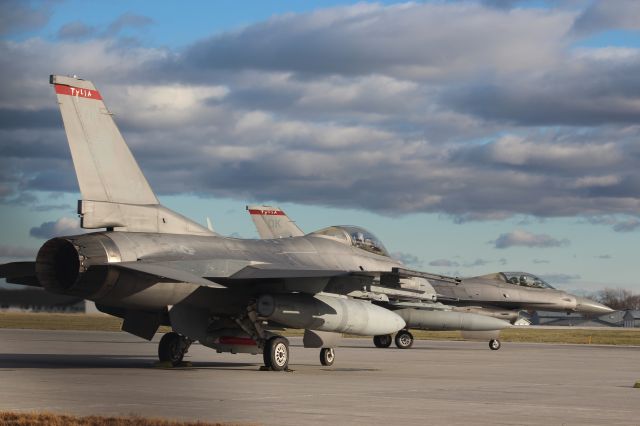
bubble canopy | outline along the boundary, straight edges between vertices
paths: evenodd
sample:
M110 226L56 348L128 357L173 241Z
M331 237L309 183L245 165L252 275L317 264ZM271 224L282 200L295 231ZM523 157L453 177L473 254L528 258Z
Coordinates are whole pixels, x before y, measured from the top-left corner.
M340 226L333 226L316 231L310 234L331 238L360 249L383 256L390 257L389 253L380 240L372 233L361 227L346 225L342 225Z
M523 272L503 272L501 273L504 277L505 281L512 284L521 286L526 287L539 288L554 289L554 287L549 284L542 279L532 274Z

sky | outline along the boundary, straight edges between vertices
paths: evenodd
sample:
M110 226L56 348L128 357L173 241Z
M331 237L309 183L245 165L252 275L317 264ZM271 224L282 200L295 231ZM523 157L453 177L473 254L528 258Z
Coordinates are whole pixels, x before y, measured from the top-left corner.
M542 276L554 286L583 294L617 286L640 293L637 260L640 226L640 2L633 0L599 1L520 1L514 0L397 2L295 1L135 1L6 1L0 2L0 71L5 82L0 89L0 262L31 259L47 238L80 232L75 207L80 196L54 94L47 80L50 74L77 75L95 83L162 204L204 224L208 216L219 234L248 238L258 238L244 205L258 203L281 206L307 233L336 223L362 225L380 237L391 253L412 268L458 276L473 276L499 271L523 270Z

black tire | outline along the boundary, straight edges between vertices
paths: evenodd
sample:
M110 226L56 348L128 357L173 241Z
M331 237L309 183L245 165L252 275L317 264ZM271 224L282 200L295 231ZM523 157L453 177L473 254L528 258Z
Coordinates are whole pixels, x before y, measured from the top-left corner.
M375 346L379 348L387 348L391 345L392 341L393 340L391 335L376 335L378 336L374 336L373 341Z
M161 362L171 362L173 366L180 364L182 361L185 353L188 346L184 340L184 338L177 333L173 332L165 333L159 342L158 351L158 357Z
M266 367L274 371L282 371L288 369L289 355L289 345L287 339L280 336L270 338L266 343L263 354L263 357Z
M497 339L491 339L489 342L489 348L492 350L499 350L501 347L501 342Z
M400 349L408 349L412 347L414 340L413 335L407 330L400 330L395 337L395 342L396 346Z
M320 352L320 361L323 366L330 366L334 364L335 358L335 352L334 348L322 348Z

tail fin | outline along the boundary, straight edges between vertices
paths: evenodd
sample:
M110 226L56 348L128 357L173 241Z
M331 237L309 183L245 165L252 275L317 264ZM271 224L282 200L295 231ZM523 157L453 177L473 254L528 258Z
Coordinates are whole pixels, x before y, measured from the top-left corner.
M262 239L282 238L300 236L305 234L279 207L263 206L247 206L246 208L249 212L259 234Z
M121 228L126 231L201 234L213 234L205 228L161 206L128 147L99 93L92 82L74 77L51 75L50 82L54 87L60 108L75 169L83 200L79 205L82 228Z
M116 125L111 114L107 109L100 94L90 81L69 77L52 75L49 83L54 84L81 192L84 199L88 200L130 204L157 205L158 201L125 142Z

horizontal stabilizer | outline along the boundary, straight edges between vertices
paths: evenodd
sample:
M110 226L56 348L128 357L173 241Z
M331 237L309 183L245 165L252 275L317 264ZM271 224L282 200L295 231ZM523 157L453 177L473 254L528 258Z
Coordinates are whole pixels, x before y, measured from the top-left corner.
M5 278L8 283L31 286L42 287L37 279L35 269L35 262L30 261L28 262L13 262L0 265L0 278Z
M224 286L184 270L168 267L162 264L143 262L123 262L119 263L111 263L103 266L113 267L143 273L157 277L168 279L174 281L190 283L213 288L225 288Z

